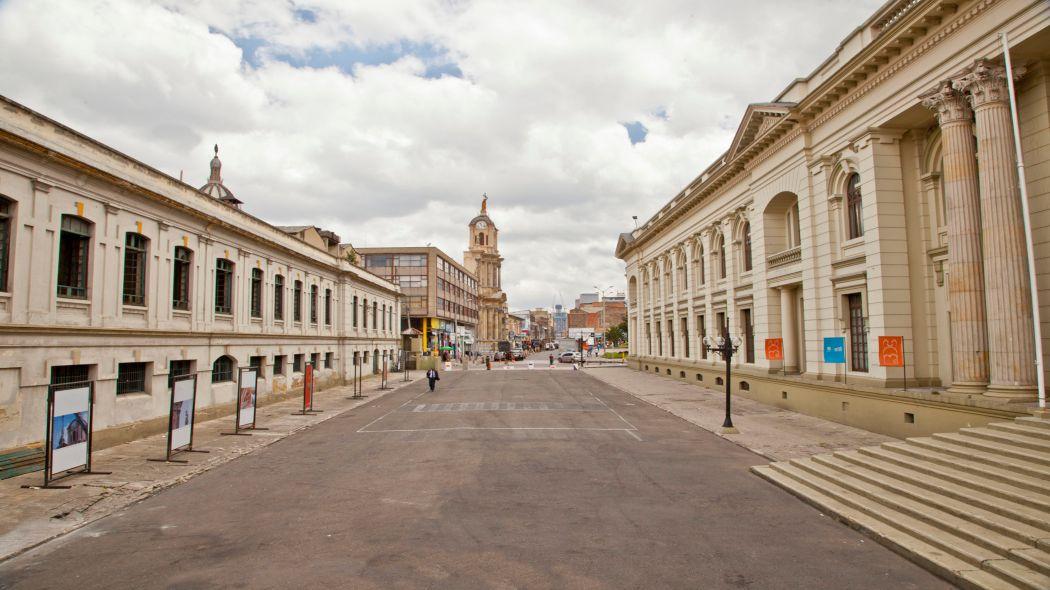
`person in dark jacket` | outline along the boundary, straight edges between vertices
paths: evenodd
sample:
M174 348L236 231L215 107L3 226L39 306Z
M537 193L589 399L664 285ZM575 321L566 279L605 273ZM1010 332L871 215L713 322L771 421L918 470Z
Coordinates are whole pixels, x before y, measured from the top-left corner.
M437 371L432 368L427 371L426 376L428 380L430 390L432 393L435 389L436 383L440 378Z
M555 359L553 354L550 354L549 357L549 366L552 367L553 367Z

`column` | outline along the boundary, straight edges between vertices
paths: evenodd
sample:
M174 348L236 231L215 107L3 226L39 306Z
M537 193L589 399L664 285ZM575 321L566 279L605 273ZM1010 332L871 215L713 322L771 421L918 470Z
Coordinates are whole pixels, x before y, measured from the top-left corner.
M934 91L923 96L923 104L935 111L942 133L943 182L944 186L948 229L948 299L952 348L952 390L961 393L983 393L989 381L987 321L985 315L985 289L981 239L981 213L977 171L971 122L972 112L963 94L952 88L948 81Z
M970 93L970 99L975 115L980 167L979 180L988 325L990 380L987 395L1011 398L1035 398L1037 385L1034 352L1034 331L1032 321L1032 304L1027 272L1027 257L1017 173L1005 68L980 59L970 73L954 83L956 88Z
M799 368L797 349L797 327L795 297L795 287L782 287L780 291L781 321L781 334L783 341L783 365L785 373L799 373Z

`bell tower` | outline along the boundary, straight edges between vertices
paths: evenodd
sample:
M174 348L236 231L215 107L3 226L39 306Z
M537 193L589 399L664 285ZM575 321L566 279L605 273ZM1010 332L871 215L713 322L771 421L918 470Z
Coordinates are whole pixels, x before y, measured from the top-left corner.
M508 339L504 329L507 310L505 294L502 290L501 277L502 258L498 250L498 230L487 212L487 193L482 198L480 213L470 221L468 249L464 254L464 266L473 273L477 280L478 292L478 314L477 337L480 352L496 351L499 341Z

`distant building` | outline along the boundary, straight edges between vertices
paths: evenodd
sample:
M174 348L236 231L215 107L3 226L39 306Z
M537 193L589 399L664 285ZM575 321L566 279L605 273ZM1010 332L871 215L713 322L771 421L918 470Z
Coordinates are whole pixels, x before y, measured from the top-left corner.
M478 292L477 351L496 351L498 342L506 338L505 330L507 309L507 295L502 291L501 278L502 259L498 249L498 230L487 212L487 195L482 201L480 213L472 219L469 225L469 248L464 254L464 267L478 279Z
M592 303L600 301L600 295L597 293L581 293L575 302L575 307L578 308L583 304Z
M568 326L568 315L561 304L556 304L554 313L552 314L555 336L555 338L559 338L563 337L567 334Z
M478 319L477 279L466 268L437 247L412 247L356 248L365 270L400 286L404 295L402 316L400 320L404 349L418 352L427 351L436 352L443 347L452 347L457 351L473 349Z
M529 312L531 332L530 335L535 344L551 341L554 337L553 330L553 325L550 311L546 309L538 308Z

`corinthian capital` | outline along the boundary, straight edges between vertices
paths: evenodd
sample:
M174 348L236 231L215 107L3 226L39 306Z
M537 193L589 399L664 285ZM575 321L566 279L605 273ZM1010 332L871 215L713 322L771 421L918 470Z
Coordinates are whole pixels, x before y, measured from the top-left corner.
M969 92L972 107L978 108L987 104L999 102L1007 102L1009 98L1005 66L994 64L984 59L976 61L970 72L953 82L954 88L962 92ZM1025 67L1014 68L1014 80L1024 74Z
M934 111L940 125L963 121L970 122L972 111L964 94L955 89L951 81L945 81L939 84L937 88L920 95L923 106Z

